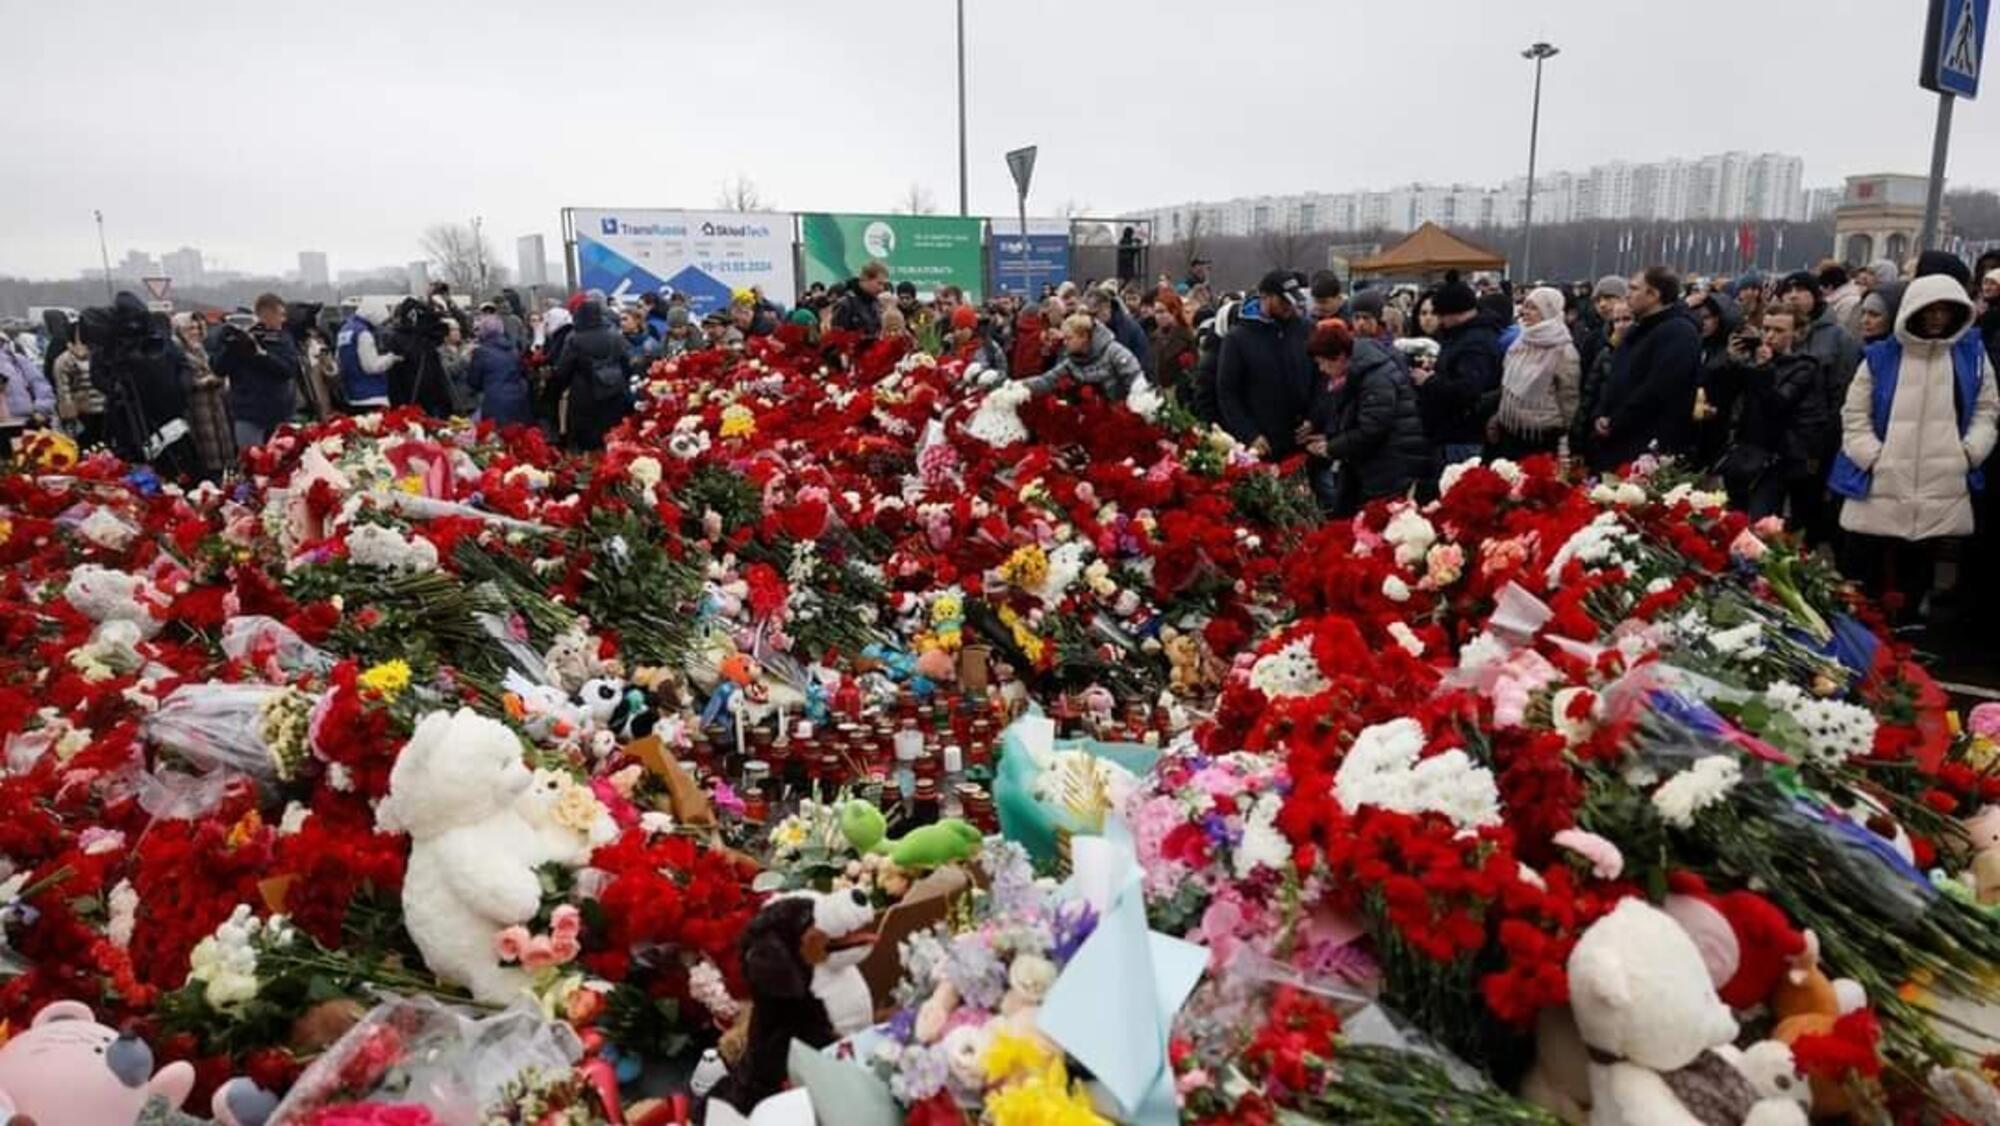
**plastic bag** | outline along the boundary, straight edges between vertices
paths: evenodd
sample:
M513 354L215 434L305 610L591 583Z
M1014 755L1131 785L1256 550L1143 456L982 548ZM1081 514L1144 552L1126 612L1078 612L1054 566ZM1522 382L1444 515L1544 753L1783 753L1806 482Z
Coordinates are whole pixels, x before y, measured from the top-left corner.
M271 617L260 615L247 615L228 619L222 627L221 648L230 660L253 660L267 654L282 674L292 676L308 672L324 673L332 669L336 662L330 654L306 642L290 627Z
M1001 733L1001 755L994 782L994 802L1004 838L1021 843L1037 863L1047 863L1057 858L1059 833L1086 834L1096 831L1058 803L1036 795L1036 783L1048 753L1080 752L1108 762L1134 775L1149 772L1159 757L1160 749L1142 744L1105 742L1091 739L1066 740L1054 739L1054 723L1035 711L1016 720ZM1110 795L1114 809L1121 795Z
M440 1126L475 1126L485 1120L509 1083L531 1068L545 1075L564 1075L582 1055L581 1041L567 1024L549 1020L525 1005L482 1017L422 995L385 999L307 1068L268 1120L269 1126L295 1125L322 1107L358 1102L426 1107Z
M280 778L279 760L265 737L267 709L285 694L298 695L293 689L277 685L206 682L181 686L162 701L158 709L144 720L141 730L146 741L171 751L206 773L225 770L243 773L268 786Z

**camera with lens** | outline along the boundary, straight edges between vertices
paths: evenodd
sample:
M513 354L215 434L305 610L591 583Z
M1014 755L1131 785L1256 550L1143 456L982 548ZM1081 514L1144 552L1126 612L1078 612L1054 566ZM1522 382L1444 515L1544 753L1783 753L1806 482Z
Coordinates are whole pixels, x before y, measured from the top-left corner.
M404 300L397 308L392 316L390 328L394 342L391 350L403 355L410 355L424 349L434 349L445 342L450 332L444 313L420 299L412 297Z

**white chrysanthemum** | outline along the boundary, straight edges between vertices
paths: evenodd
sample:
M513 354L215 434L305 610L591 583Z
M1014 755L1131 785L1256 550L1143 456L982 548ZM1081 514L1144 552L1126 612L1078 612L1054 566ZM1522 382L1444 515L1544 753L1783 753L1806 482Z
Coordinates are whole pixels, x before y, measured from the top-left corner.
M990 446L1001 447L1028 440L1029 433L1019 418L1018 410L1033 394L1023 382L1011 382L1000 385L987 394L964 429L969 436Z
M1558 585L1563 571L1571 559L1598 566L1614 565L1622 560L1620 548L1637 537L1624 526L1616 514L1608 512L1602 514L1572 535L1558 550L1545 571L1546 580L1552 588Z
M659 484L662 478L662 467L656 458L642 455L634 459L627 468L628 475L634 484L643 491L649 491Z
M1421 561L1437 538L1436 528L1413 506L1403 508L1393 516L1383 531L1383 539L1394 546L1396 562L1404 566L1412 566Z
M1716 652L1725 656L1756 657L1764 652L1762 622L1753 620L1729 629L1716 631L1707 635L1708 643Z
M1244 821L1242 838L1235 850L1233 858L1234 873L1239 879L1247 878L1260 868L1280 870L1290 861L1291 848L1286 836L1276 828L1276 819L1284 801L1278 793L1268 792L1258 797Z
M1742 768L1736 759L1727 755L1712 755L1703 758L1666 781L1652 795L1651 800L1660 817L1674 828L1690 829L1697 814L1727 797L1741 780Z
M1845 701L1815 698L1790 682L1777 682L1768 688L1764 696L1771 705L1788 713L1805 732L1808 738L1807 755L1821 763L1837 764L1871 752L1879 723L1873 713L1866 708Z
M356 564L413 574L435 571L438 566L438 554L435 544L421 537L406 538L395 529L380 525L365 524L350 529L345 538L350 561Z
M1335 777L1334 796L1346 811L1371 806L1409 814L1428 812L1440 813L1464 830L1502 824L1497 786L1489 769L1475 765L1462 749L1454 749L1426 758L1419 758L1426 741L1423 729L1414 719L1402 718L1361 730Z
M1392 574L1385 577L1382 584L1382 592L1385 598L1399 604L1407 602L1411 596L1411 590L1407 583L1399 576Z
M1490 631L1482 631L1461 648L1459 656L1459 668L1469 670L1481 668L1506 659L1511 651L1507 643Z
M1308 638L1299 638L1260 658L1253 664L1249 676L1250 685L1270 699L1314 695L1326 689L1330 684L1322 674Z

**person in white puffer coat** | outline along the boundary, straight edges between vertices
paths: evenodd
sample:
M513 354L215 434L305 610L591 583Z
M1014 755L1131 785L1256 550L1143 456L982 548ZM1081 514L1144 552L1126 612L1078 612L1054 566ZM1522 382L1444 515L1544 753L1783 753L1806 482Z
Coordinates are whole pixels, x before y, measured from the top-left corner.
M1840 526L1852 534L1849 569L1873 595L1901 594L1903 611L1914 612L1933 585L1936 540L1973 534L1975 524L1971 493L1981 485L1976 470L1993 450L2000 407L1993 366L1975 337L1967 335L1974 311L1962 286L1949 276L1934 274L1915 279L1906 290L1892 337L1869 346L1849 388L1842 413L1842 446L1829 485L1847 499L1841 513Z

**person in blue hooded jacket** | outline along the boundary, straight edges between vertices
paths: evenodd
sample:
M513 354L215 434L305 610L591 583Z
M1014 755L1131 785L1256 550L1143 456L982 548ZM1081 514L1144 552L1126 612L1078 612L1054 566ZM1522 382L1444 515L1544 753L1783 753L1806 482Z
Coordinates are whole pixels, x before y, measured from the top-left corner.
M520 355L508 340L505 323L500 317L488 313L475 322L476 343L465 374L466 385L480 397L477 417L501 425L532 424L535 420L531 395Z
M389 404L388 374L400 357L380 347L376 327L357 307L339 328L336 338L336 360L347 407L352 413L386 408Z

